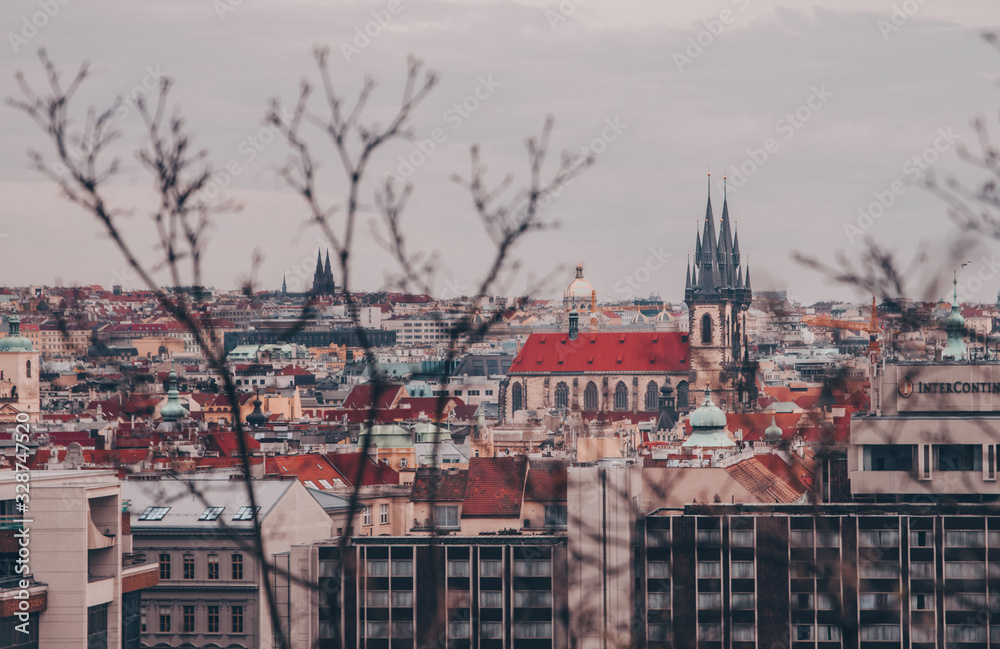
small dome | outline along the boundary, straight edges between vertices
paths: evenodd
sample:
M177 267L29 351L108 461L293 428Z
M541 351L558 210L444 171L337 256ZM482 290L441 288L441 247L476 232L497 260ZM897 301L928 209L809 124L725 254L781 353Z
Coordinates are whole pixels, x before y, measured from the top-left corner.
M772 415L772 423L765 429L764 434L765 440L769 442L775 442L780 440L783 434L783 432L781 428L777 426L774 415Z
M594 290L592 286L583 276L583 268L582 264L578 264L576 268L576 274L575 278L569 285L563 294L566 301L586 302L590 301Z
M654 321L657 322L664 322L668 323L672 321L672 319L669 312L665 310L662 310L655 316Z
M9 334L0 340L0 352L36 352L30 340L19 333L19 327L20 319L16 314L9 317Z
M725 413L715 405L711 397L711 392L707 387L705 390L705 399L702 405L698 408L690 415L689 421L693 429L720 428L725 428L727 424L727 419Z
M254 408L253 412L246 417L246 423L252 427L258 427L268 423L268 417L262 412L261 407L262 403L258 396L253 402Z

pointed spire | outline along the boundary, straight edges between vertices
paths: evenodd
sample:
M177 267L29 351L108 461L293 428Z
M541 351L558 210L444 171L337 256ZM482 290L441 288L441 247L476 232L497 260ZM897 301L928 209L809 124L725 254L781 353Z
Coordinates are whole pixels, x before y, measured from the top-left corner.
M745 287L748 291L751 290L750 268L748 262L745 280Z
M737 265L737 276L735 282L735 288L739 289L743 287L743 280L742 267Z
M691 270L690 255L688 255L686 275L685 286L686 289L691 287Z

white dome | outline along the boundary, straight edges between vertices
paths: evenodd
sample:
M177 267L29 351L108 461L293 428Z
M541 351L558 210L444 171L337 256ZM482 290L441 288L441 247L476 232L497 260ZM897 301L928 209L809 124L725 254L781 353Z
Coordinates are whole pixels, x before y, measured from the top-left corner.
M576 268L576 277L569 285L564 293L564 298L568 301L574 301L578 302L583 301L590 302L594 290L592 286L583 276L583 268L582 264L578 264Z

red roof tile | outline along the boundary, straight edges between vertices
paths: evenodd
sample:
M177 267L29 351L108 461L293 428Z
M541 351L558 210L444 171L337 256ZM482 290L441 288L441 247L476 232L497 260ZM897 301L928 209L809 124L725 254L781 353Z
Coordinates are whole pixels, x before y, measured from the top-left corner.
M467 488L462 510L462 517L517 518L520 514L527 470L527 458L523 456L516 457L470 458Z
M568 334L531 334L512 364L508 374L551 372L581 373L585 372L640 373L684 372L689 371L687 334L678 332L659 332L617 333L604 332L600 333L581 333L575 341L569 340Z
M447 470L442 472L434 471L420 471L415 478L411 493L411 502L460 502L464 500L467 488L467 470Z

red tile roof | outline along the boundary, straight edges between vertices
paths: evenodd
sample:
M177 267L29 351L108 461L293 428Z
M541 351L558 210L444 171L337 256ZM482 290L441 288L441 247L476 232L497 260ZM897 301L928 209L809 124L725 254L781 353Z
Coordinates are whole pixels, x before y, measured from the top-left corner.
M351 453L328 453L326 457L336 470L347 485L354 486L357 480L359 469L361 470L361 486L368 486L386 484L399 484L399 474L388 465L382 462L377 463L365 453L359 452Z
M311 481L313 487L319 489L328 489L319 480L325 480L333 487L344 486L348 484L325 456L318 454L307 454L296 456L278 456L265 460L265 473L285 476L294 475L302 482Z
M464 500L467 488L467 470L447 470L443 472L420 471L415 478L411 493L411 502L460 502Z
M565 501L567 497L567 463L556 460L551 461L533 462L528 472L524 492L524 500L542 502Z
M207 434L203 439L206 450L219 452L222 457L238 457L240 453L240 447L239 440L235 432L215 432ZM253 453L260 450L260 443L248 434L244 433L248 452Z
M373 384L369 383L355 385L341 406L346 409L355 409L366 410L371 407L373 400ZM383 385L375 405L379 409L385 409L393 407L399 399L407 396L405 388L398 384Z
M468 473L467 489L462 511L462 518L480 517L487 518L518 518L520 514L527 470L527 458L523 456L513 457L471 458Z
M689 371L687 334L679 332L657 332L619 333L603 332L599 333L581 333L575 341L570 341L567 334L531 334L512 364L508 374L561 372L572 373L595 372L618 373L649 373L684 372Z

